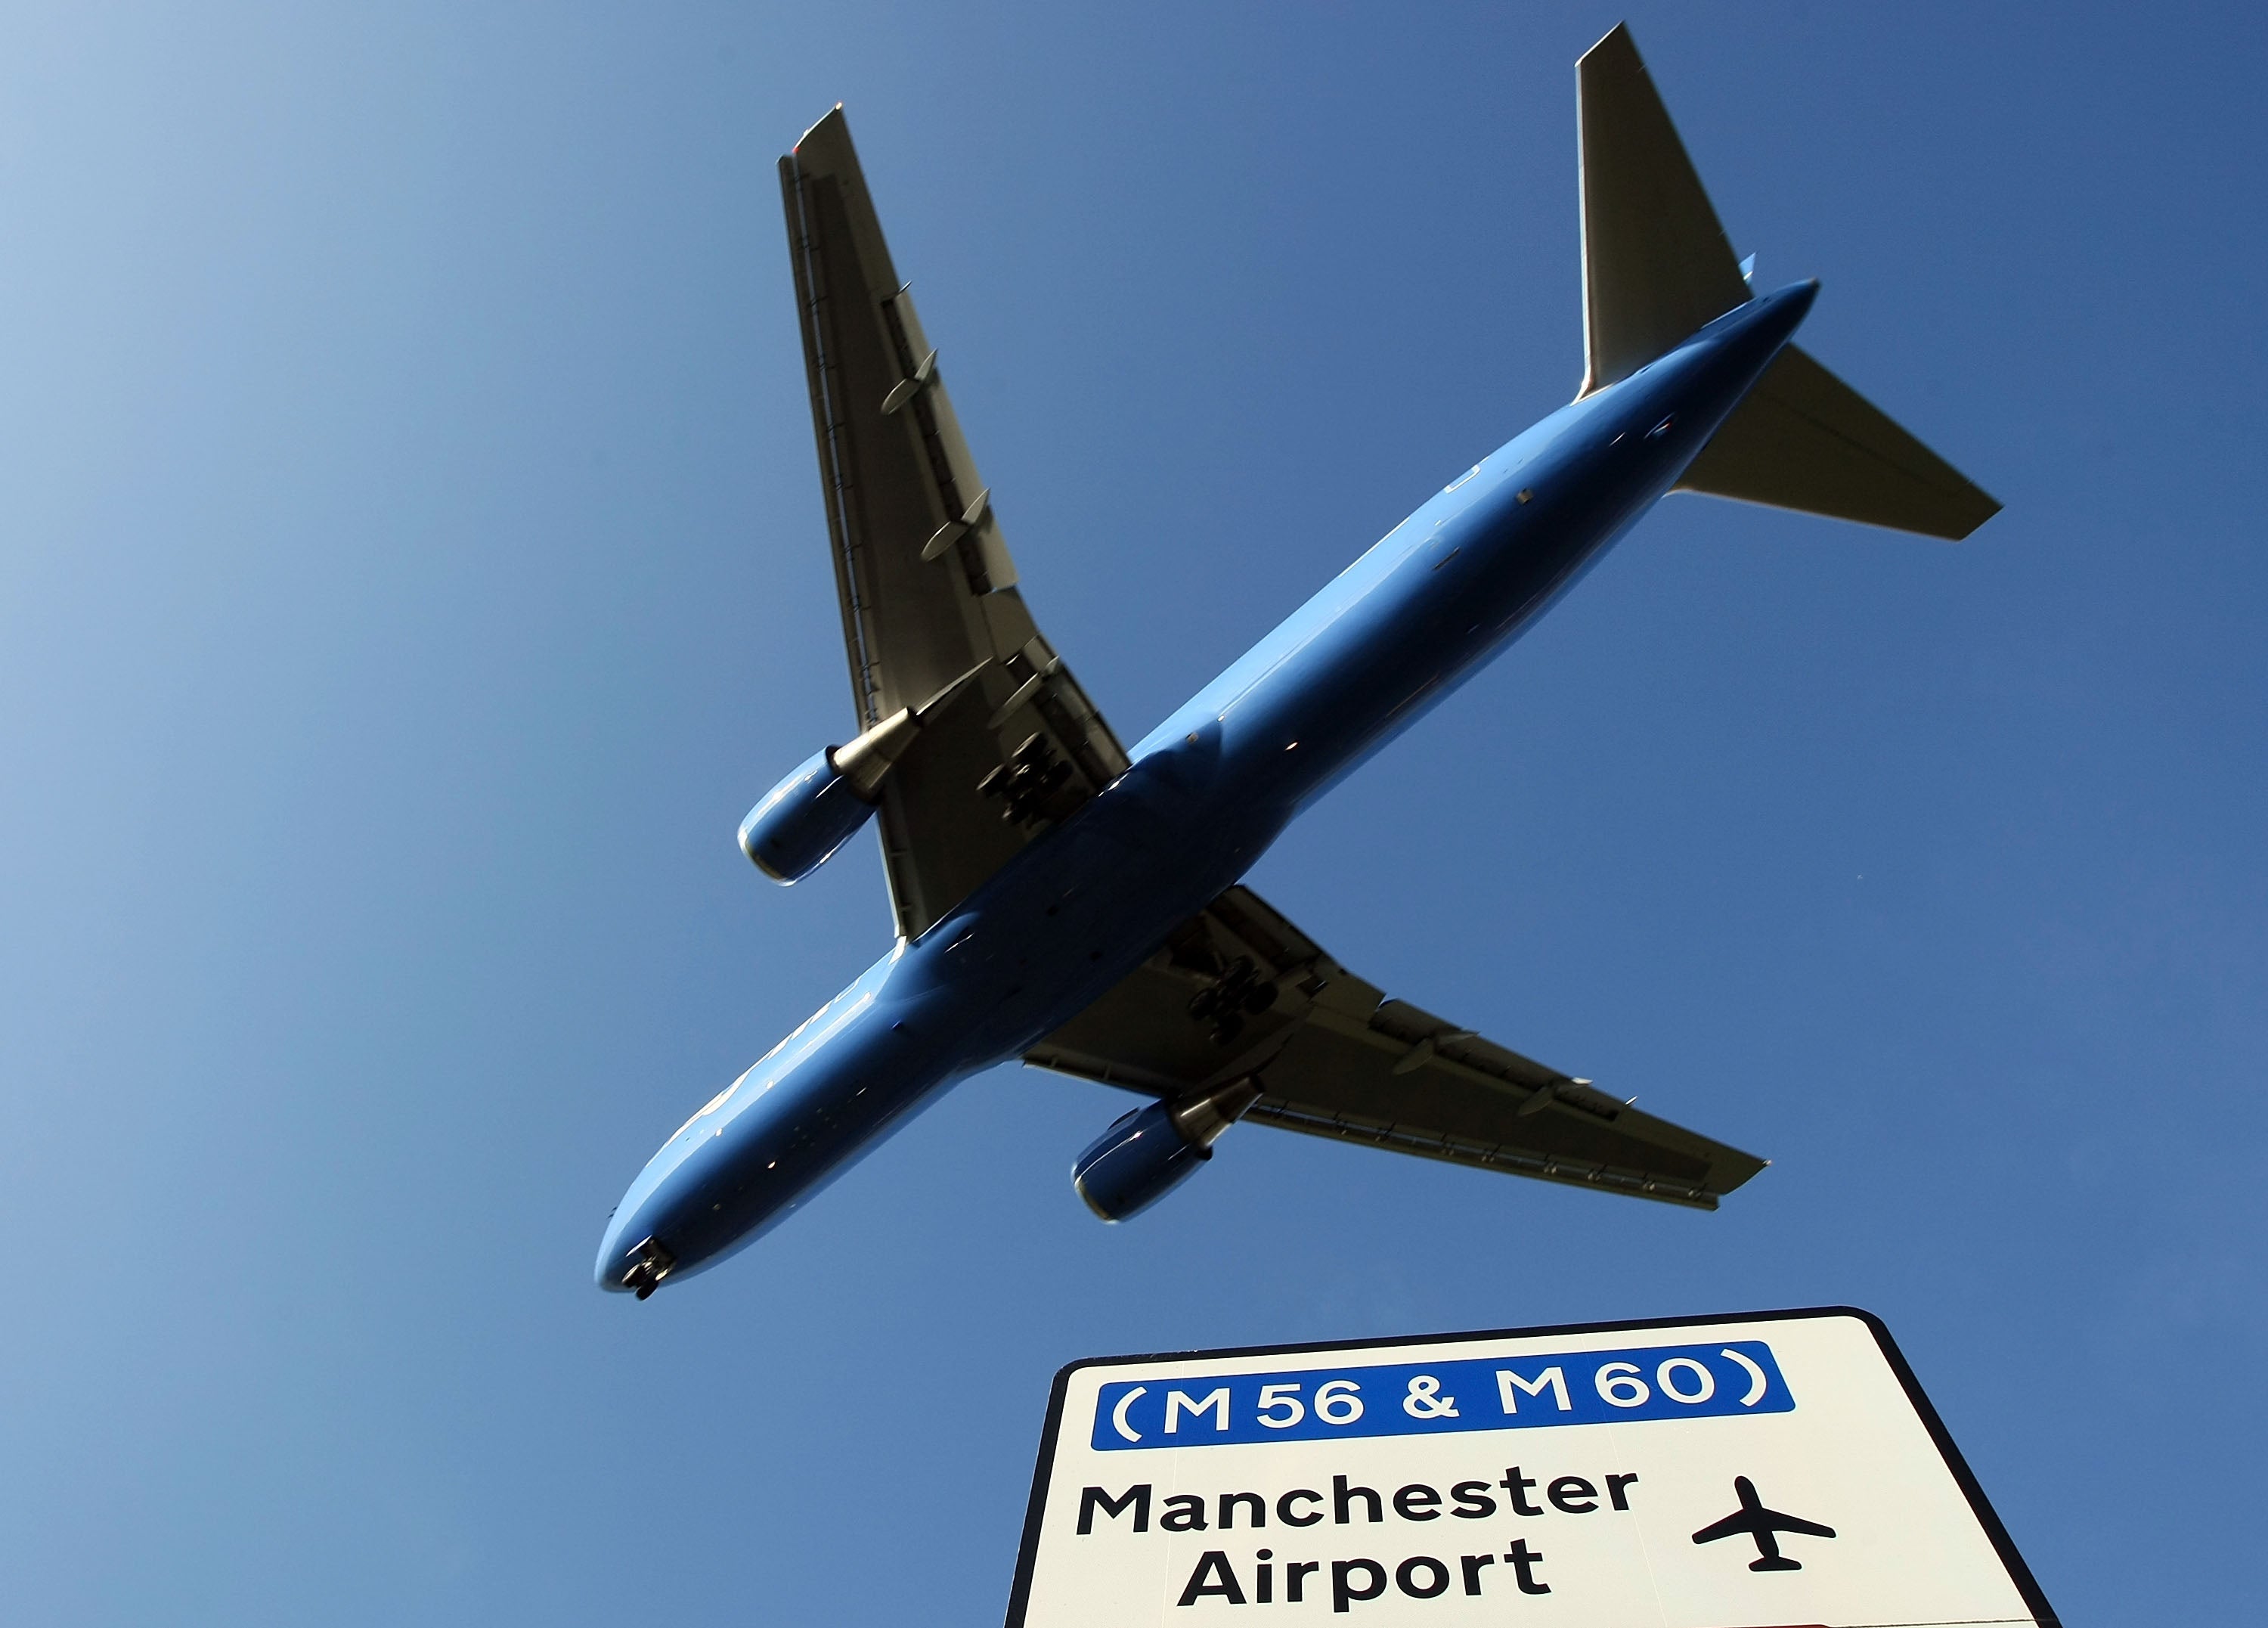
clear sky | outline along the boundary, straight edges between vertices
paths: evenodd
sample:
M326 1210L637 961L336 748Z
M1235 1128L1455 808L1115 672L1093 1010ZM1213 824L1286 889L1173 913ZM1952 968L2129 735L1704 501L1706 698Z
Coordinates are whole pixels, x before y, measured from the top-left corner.
M2246 1620L2257 1609L2268 1335L2263 1064L2268 1064L2268 581L2259 511L2267 41L2258 8L1643 4L1627 14L1732 235L1766 280L1824 279L1804 343L2007 504L1959 548L1674 497L1528 638L1292 831L1253 878L1272 902L1374 983L1777 1163L1711 1216L1242 1129L1201 1177L1132 1226L1098 1226L1068 1187L1068 1162L1126 1103L1103 1088L1009 1068L966 1084L751 1254L641 1306L589 1283L608 1208L672 1128L884 948L888 915L869 839L792 893L764 884L733 843L744 808L850 719L773 160L840 99L1045 631L1132 740L1450 476L1567 396L1580 375L1572 60L1620 15L1590 6L201 4L9 6L0 33L0 1188L13 1283L0 1334L0 1616L29 1624L998 1621L1052 1371L1090 1354L1848 1301L1888 1319L2068 1624Z

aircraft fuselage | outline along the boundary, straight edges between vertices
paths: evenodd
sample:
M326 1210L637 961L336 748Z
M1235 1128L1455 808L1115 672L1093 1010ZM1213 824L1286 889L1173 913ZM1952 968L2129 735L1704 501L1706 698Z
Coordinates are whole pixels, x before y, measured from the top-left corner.
M1131 749L1132 766L1071 817L1010 860L941 921L889 952L687 1123L652 1160L615 1211L598 1257L596 1280L611 1290L657 1246L673 1279L707 1267L755 1240L958 1079L1019 1055L1138 968L1168 934L1241 876L1302 809L1425 713L1529 625L1668 490L1774 357L1808 310L1816 284L1800 284L1742 305L1638 373L1553 412L1427 502Z

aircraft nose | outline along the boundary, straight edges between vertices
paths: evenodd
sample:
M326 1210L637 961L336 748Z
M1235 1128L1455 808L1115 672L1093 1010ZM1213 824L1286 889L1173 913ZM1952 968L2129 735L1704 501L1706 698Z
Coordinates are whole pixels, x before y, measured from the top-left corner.
M602 1291L634 1293L640 1300L649 1297L669 1274L689 1264L685 1230L688 1197L685 1168L688 1154L699 1143L682 1131L652 1158L611 1212L594 1264L594 1281Z
M676 1255L657 1237L626 1227L610 1228L595 1263L594 1278L599 1288L611 1293L630 1293L642 1300L651 1296L677 1265Z
M622 1221L616 1217L611 1217L594 1263L594 1282L600 1289L612 1293L630 1293L624 1279L635 1264L635 1256L626 1246Z
M594 1263L594 1280L598 1288L611 1293L629 1293L642 1300L649 1297L678 1263L676 1254L662 1239L652 1193L641 1195L635 1189L611 1216Z
M600 1290L611 1293L630 1292L624 1280L635 1263L619 1247L611 1229L600 1248L594 1268L594 1282Z

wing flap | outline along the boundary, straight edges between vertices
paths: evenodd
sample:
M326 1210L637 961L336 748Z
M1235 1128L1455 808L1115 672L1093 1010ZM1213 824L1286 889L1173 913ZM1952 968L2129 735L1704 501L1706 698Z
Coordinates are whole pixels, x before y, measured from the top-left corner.
M1180 1096L1249 1076L1263 1093L1245 1117L1258 1123L1469 1165L1705 1208L1763 1168L1762 1160L1623 1104L1590 1086L1382 992L1346 970L1246 888L1231 888L1108 995L1027 1051L1026 1062L1158 1096Z

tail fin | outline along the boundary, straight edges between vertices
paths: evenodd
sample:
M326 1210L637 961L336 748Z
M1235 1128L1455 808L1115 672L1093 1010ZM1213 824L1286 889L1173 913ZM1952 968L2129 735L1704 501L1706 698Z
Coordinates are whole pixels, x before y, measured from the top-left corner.
M1733 248L1626 28L1620 24L1578 62L1586 372L1581 395L1628 377L1750 296ZM1688 468L1681 489L1955 540L1965 537L1999 511L2000 505L1797 347L1789 345Z
M1624 25L1619 25L1578 62L1581 216L1587 371L1581 395L1615 383L1680 344L1708 322L1747 300L1750 293L1721 225Z

